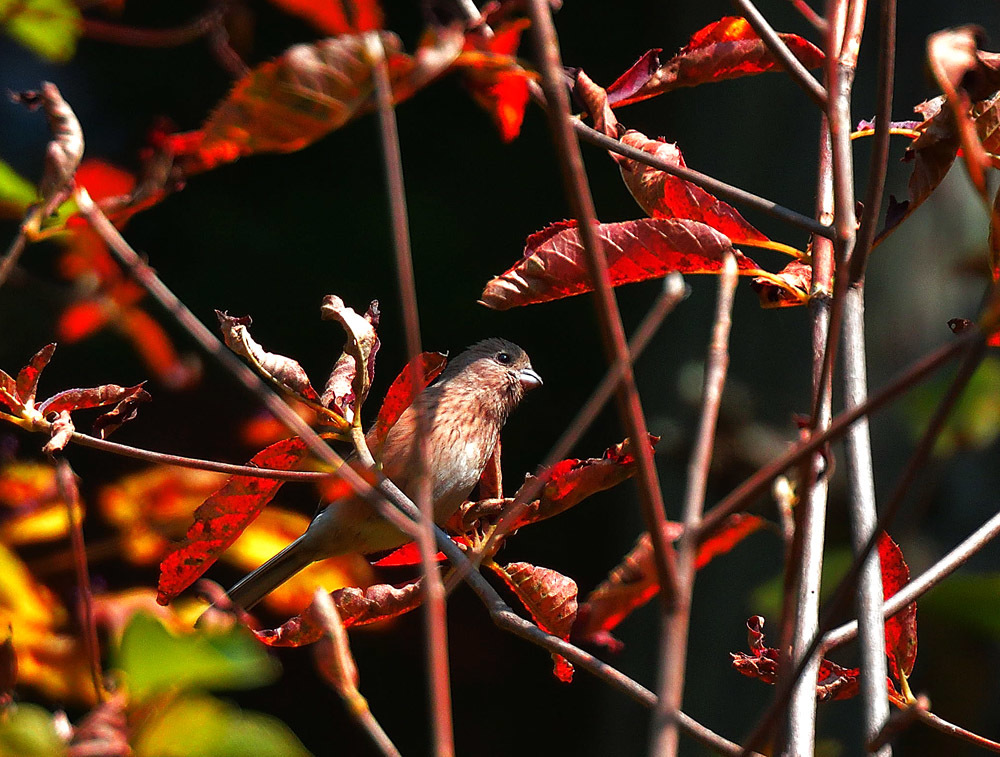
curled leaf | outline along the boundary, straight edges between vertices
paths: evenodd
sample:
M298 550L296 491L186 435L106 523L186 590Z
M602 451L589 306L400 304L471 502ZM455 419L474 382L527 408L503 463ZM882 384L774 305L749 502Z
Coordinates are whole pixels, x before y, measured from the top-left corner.
M16 396L23 405L33 404L36 396L39 379L42 372L52 358L56 347L56 343L50 343L37 352L31 359L28 364L19 371L16 381Z
M44 110L53 136L46 149L44 170L39 189L46 215L52 212L70 192L74 174L81 161L84 149L84 142L82 129L72 109L63 98L58 88L50 82L43 82L40 91L25 92L14 96L15 100L34 108L39 106Z
M729 238L704 223L683 219L641 219L617 223L598 224L595 229L608 265L608 272L613 286L659 278L675 271L683 273L717 273L721 271L724 257L730 253L736 256L739 272L744 275L756 275L762 272L755 262L733 248ZM575 221L562 221L528 237L523 259L501 275L488 282L481 296L483 305L499 310L558 299L591 291L593 287L588 270L579 228Z
M375 359L380 343L376 332L380 313L377 300L371 302L363 317L334 295L327 295L322 302L321 313L324 320L336 320L345 330L347 337L344 348L331 373L322 396L321 404L350 422L359 414L373 380Z
M320 589L315 592L315 598L311 607L325 633L325 637L320 639L315 651L315 656L320 673L341 696L346 697L356 693L360 678L356 665L351 653L346 631L335 604L329 594Z
M792 307L808 304L812 280L812 268L810 264L797 260L792 260L777 274L768 274L756 277L751 282L751 288L757 292L762 308Z
M50 432L50 439L42 448L46 454L53 454L64 449L75 431L75 427L68 411L62 409L53 418L51 413L49 414Z
M312 386L306 373L299 363L293 359L266 351L249 334L248 327L252 322L249 316L233 317L224 312L215 310L225 343L232 351L248 360L261 374L280 388L292 394L303 401L319 404L320 397Z
M378 584L366 588L346 587L333 592L331 596L345 627L368 624L389 619L413 610L422 603L423 597L420 579L397 586ZM254 632L258 639L269 646L300 646L312 643L323 637L324 629L317 617L315 609L311 604L306 610L276 629L258 630Z

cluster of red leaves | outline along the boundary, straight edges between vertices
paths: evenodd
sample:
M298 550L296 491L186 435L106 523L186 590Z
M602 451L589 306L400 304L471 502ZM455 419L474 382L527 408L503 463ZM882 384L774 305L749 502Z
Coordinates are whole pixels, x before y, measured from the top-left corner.
M597 232L613 286L662 277L669 273L719 273L725 256L734 255L740 275L753 276L763 307L779 307L806 303L811 282L810 269L796 258L780 273L772 274L732 246L738 244L772 248L800 257L794 249L769 239L745 220L736 209L697 186L657 168L611 153L621 170L625 185L650 218L598 225ZM700 30L677 56L660 67L656 50L648 53L606 91L581 71L576 74L574 93L592 118L598 130L671 166L687 167L678 146L621 127L612 109L681 87L775 70L777 63L744 19L729 17ZM590 291L593 286L588 273L580 231L573 220L554 224L528 237L522 260L487 284L480 299L486 306L502 309L553 300ZM805 64L817 67L822 61L821 51L795 35L782 35Z
M42 372L52 358L56 347L55 343L44 346L18 373L16 379L0 369L0 405L9 412L0 411L0 417L17 424L48 431L51 437L44 450L51 453L63 449L75 429L70 414L76 411L115 405L112 409L99 416L94 423L94 431L100 438L104 438L137 414L139 404L150 400L150 396L141 386L125 387L111 384L94 387L65 390L37 403L36 395Z
M917 648L916 603L912 602L885 622L885 644L891 673L901 684L912 671L915 662ZM765 646L763 640L764 619L760 616L753 616L747 621L749 654L731 653L733 667L742 674L772 684L776 682L781 658L779 650ZM858 694L860 672L858 668L845 668L824 658L821 661L817 681L817 697L822 700L850 698ZM878 550L881 566L884 599L889 599L909 581L909 570L898 546L884 531L878 540ZM898 701L900 696L892 680L887 678L887 694ZM905 685L900 685L903 690L908 690Z

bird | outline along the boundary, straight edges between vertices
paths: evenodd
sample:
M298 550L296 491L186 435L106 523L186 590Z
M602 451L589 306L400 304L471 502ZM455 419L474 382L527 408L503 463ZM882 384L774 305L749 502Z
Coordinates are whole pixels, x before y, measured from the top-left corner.
M415 499L417 462L416 424L419 413L427 430L427 470L430 480L435 524L443 525L461 505L480 478L498 440L501 429L526 392L543 384L524 350L510 341L494 337L475 343L449 362L437 381L423 390L389 430L382 449L381 471L411 499ZM395 548L411 540L377 513L373 507L357 494L331 502L321 509L300 537L227 590L228 599L247 611L285 581L315 561L349 553L366 554Z

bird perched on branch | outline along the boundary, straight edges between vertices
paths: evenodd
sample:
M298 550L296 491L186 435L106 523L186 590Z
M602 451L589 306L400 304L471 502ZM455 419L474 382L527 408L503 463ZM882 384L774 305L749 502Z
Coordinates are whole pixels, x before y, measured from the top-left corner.
M435 523L442 525L458 509L479 479L495 447L504 423L528 390L543 384L523 349L504 339L492 338L477 343L451 360L437 382L422 391L389 431L384 443L381 460L383 473L413 500L416 495L417 454L416 423L420 412L427 432L427 473L430 478ZM367 553L399 547L410 539L378 514L370 504L356 495L330 503L317 514L304 534L279 553L233 586L227 593L233 603L247 609L312 562L351 552Z

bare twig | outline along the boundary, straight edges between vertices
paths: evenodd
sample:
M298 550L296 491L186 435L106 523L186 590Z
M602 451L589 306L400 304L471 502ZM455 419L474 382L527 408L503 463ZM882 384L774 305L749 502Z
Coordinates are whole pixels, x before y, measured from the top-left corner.
M414 440L418 452L411 464L417 468L413 476L421 518L417 541L420 551L425 593L425 650L427 658L435 754L444 757L454 755L445 596L444 588L436 560L434 505L428 468L428 418L417 412ZM422 351L416 289L408 225L402 161L388 70L381 39L377 33L367 33L365 39L368 53L372 60L383 157L388 189L398 281L403 309L407 348L415 387L420 385L421 373L418 357Z
M719 280L719 291L713 330L706 360L701 414L694 449L689 463L683 513L684 530L679 541L677 553L678 590L673 611L662 634L660 652L663 663L660 670L659 699L654 718L651 754L673 754L677 751L679 723L676 716L682 707L691 607L695 576L695 563L698 546L697 540L712 456L717 420L729 362L728 345L731 326L734 295L738 277L735 257L727 254Z
M1000 753L1000 743L989 739L947 721L932 712L919 708L917 716L919 720L930 727L979 747L995 753Z
M104 688L100 649L93 603L93 596L87 562L86 548L80 519L77 514L82 513L74 472L65 458L59 455L54 458L56 469L56 481L60 495L67 508L75 570L80 602L80 623L88 660L92 683L97 701L104 702L106 697Z
M152 451L97 438L74 431L69 440L77 444L110 453L154 463L235 475L288 481L313 482L335 476L337 472L309 471L298 471L262 468L249 465L240 465L180 456Z
M825 36L827 28L827 24L826 19L820 16L816 12L805 0L788 0L802 16L808 22L821 34Z
M589 270L598 304L597 310L609 363L619 362L624 373L618 394L620 415L635 446L640 496L644 516L653 541L656 565L665 607L672 601L676 584L673 547L665 538L661 526L666 520L662 496L651 450L645 442L648 434L634 375L628 360L628 350L620 315L608 275L607 266L595 229L597 220L578 144L573 135L567 90L564 85L558 43L549 5L543 0L532 0L529 7L539 57L545 96L549 105L547 110L556 143L566 191L573 214L578 221Z
M18 262L26 246L27 240L26 232L23 223L19 228L17 234L9 246L4 256L0 261L0 288L7 281Z
M779 60L792 78L820 108L825 110L827 103L827 91L795 56L773 28L760 13L750 0L733 0L733 3L768 48Z
M210 33L213 29L222 24L224 13L222 5L215 5L189 22L178 27L159 29L145 29L118 24L88 17L81 19L82 35L95 40L128 46L155 48L168 48L186 44Z

